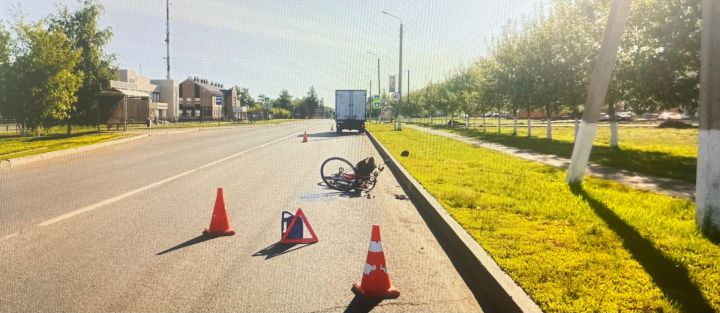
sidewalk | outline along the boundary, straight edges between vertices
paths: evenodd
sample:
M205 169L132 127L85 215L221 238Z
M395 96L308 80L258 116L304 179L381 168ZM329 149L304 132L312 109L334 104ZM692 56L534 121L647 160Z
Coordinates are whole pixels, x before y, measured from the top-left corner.
M596 177L616 181L634 188L658 193L676 197L680 197L694 200L695 189L695 185L682 181L671 179L648 176L630 171L617 169L599 165L590 162L588 165L587 174ZM403 126L435 135L453 139L466 143L504 153L528 160L538 162L555 167L562 168L567 168L570 162L568 159L557 156L539 153L527 150L510 147L503 145L489 142L444 131L431 129L425 127L414 125L406 124Z

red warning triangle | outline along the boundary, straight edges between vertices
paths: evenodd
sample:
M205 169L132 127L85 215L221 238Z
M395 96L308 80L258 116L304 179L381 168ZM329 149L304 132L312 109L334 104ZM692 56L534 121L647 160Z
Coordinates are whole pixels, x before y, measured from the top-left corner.
M299 207L296 213L289 224L286 232L282 236L280 243L297 243L304 244L315 243L320 242L316 235L312 227L303 212ZM299 216L310 233L311 237L309 238L292 239L288 237L295 224Z

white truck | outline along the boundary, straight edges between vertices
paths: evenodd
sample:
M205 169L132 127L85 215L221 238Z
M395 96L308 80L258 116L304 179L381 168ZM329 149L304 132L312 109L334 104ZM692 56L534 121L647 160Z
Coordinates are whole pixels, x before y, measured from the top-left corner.
M335 99L335 115L336 129L337 133L341 133L343 129L354 130L358 130L360 134L365 132L365 123L367 116L367 90L336 90Z

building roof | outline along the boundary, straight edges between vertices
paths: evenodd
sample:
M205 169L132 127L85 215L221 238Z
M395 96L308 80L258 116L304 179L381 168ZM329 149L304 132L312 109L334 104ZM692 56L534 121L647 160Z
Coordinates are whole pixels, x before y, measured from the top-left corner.
M128 97L145 98L149 98L149 94L146 92L139 91L119 88L111 88L101 91L101 95L118 96L123 95Z
M204 83L200 81L197 81L192 78L188 78L182 83L188 82L188 81L198 85L199 86L203 88L216 95L222 95L222 89L221 87L212 85L208 83Z

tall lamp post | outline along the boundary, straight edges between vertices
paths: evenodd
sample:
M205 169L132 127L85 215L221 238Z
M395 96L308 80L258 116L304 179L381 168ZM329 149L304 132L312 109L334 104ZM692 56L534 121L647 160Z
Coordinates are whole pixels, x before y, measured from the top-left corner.
M400 30L399 53L399 58L398 81L398 109L395 115L396 124L395 127L396 130L402 130L401 122L400 121L399 116L402 106L402 50L403 28L403 23L401 18L385 11L381 13L388 15L397 19L400 23Z
M378 93L378 97L380 97L381 93L380 73L380 59L379 55L373 52L367 51L368 54L371 54L377 57L377 72L378 78L377 83ZM372 90L370 90L370 93L372 93Z

